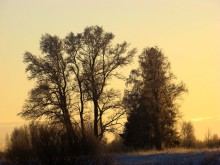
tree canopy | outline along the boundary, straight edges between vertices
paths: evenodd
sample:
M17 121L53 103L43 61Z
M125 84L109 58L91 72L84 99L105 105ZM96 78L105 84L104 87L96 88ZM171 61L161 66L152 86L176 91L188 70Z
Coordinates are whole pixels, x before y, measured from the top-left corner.
M24 62L27 64L26 71L30 80L35 80L36 84L30 92L22 111L19 113L22 117L33 120L41 118L47 119L54 123L63 123L70 137L77 137L74 132L74 127L81 128L81 135L84 139L85 133L85 122L88 124L93 122L94 135L100 140L102 139L105 132L108 131L115 131L120 120L124 114L119 97L119 92L113 88L109 88L108 85L113 77L120 78L121 74L117 70L131 63L133 57L136 52L135 49L128 50L129 45L126 41L120 44L113 45L114 34L104 31L102 27L96 26L92 26L90 27L86 27L82 33L75 34L71 32L64 39L48 34L43 35L40 42L41 56L36 56L29 52L24 53Z
M128 119L127 123L125 125L123 136L125 144L132 145L135 147L147 148L152 146L152 143L157 149L161 149L163 145L166 146L172 146L176 144L178 138L178 134L176 130L176 123L179 116L178 108L179 106L176 101L178 100L183 93L188 92L185 86L182 82L178 83L175 82L176 77L174 75L170 70L170 64L166 56L156 47L151 47L143 50L139 57L139 68L131 71L129 78L127 80L127 89L125 90L124 101L124 105L127 111Z

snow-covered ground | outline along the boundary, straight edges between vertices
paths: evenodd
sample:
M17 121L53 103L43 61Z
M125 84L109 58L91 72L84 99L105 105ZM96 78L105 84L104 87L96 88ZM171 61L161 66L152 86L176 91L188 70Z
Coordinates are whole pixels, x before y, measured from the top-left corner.
M220 165L220 151L206 151L208 152L200 151L202 152L186 153L164 153L148 155L119 155L115 156L115 160L116 164L121 165L139 165L139 164L143 165L147 164L146 165L150 164L151 165L176 165L204 165L212 165L216 164L217 165L219 164Z
M199 151L195 152L177 153L160 153L148 154L150 153L144 154L120 154L112 156L113 160L112 165L220 165L220 150L217 150L213 151ZM88 159L88 165L94 165L94 161L89 161ZM0 165L10 165L2 161L0 161ZM105 161L102 162L108 161L108 160L104 158Z

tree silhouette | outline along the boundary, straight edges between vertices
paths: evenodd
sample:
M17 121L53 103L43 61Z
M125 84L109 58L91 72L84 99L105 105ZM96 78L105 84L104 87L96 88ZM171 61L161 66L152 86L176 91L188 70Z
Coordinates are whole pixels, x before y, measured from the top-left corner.
M68 63L68 59L64 56L63 45L63 41L56 36L52 36L48 34L46 34L41 37L40 46L42 53L39 57L28 52L24 53L24 61L27 65L26 70L29 74L28 78L31 80L36 80L36 84L34 88L29 92L29 97L26 101L22 111L18 114L21 116L28 119L32 119L45 118L50 120L53 122L61 122L65 127L66 131L68 135L70 146L73 146L76 141L78 141L77 135L75 133L72 123L71 115L72 113L71 109L72 103L72 94L70 78L70 72L67 67Z
M160 50L157 47L145 48L142 53L139 57L139 68L131 71L130 76L127 80L127 90L125 90L124 103L125 108L127 111L128 118L123 135L122 135L125 141L125 143L129 144L138 143L135 139L128 139L134 135L138 138L140 142L144 143L145 140L146 145L152 143L158 150L162 149L162 145L167 146L172 146L177 143L178 135L175 126L177 120L179 115L178 110L178 105L176 101L180 98L181 94L185 93L187 90L182 82L178 84L174 81L176 78L170 70L170 64L168 60ZM134 144L140 146L142 144Z
M70 34L66 36L64 40L64 44L65 52L67 53L68 57L69 66L69 70L74 76L75 83L73 83L73 88L76 95L74 96L79 100L75 106L79 112L82 136L82 140L84 141L85 135L85 105L88 100L88 99L85 86L84 83L86 79L86 78L84 75L83 66L83 62L81 54L79 53L83 46L83 38L82 34L79 34L75 35L71 32Z
M184 147L191 148L189 147L194 147L195 145L196 138L195 137L194 132L194 128L191 122L183 122L181 127L181 131L180 133L182 142L182 146Z
M65 42L66 50L70 57L70 61L73 65L72 69L76 76L77 77L78 85L84 89L80 91L82 97L82 92L86 92L88 100L92 101L93 107L93 113L94 123L93 121L94 134L97 138L102 139L104 132L108 130L112 126L116 124L121 117L123 112L119 112L119 102L117 101L113 103L114 99L118 99L118 92L112 89L106 89L107 84L111 78L116 77L120 77L120 74L116 73L117 69L122 67L130 63L134 54L135 54L135 48L127 53L128 45L126 42L112 46L112 41L114 38L114 34L105 32L102 28L97 26L86 27L83 33L75 35L71 33L66 37ZM112 116L105 122L103 121L104 112L111 109L114 110ZM81 112L83 112L82 108L83 106L81 98ZM112 96L106 94L110 92ZM106 101L108 101L108 105L107 107Z
M64 125L69 136L69 140L73 146L74 141L80 141L74 130L73 125L81 129L81 133L80 137L83 142L85 139L85 122L90 123L92 118L93 120L93 124L94 134L100 141L106 131L115 131L118 127L116 126L120 125L119 120L123 117L124 113L121 104L119 92L107 86L113 77L121 78L122 76L117 72L117 68L121 68L127 65L131 62L136 50L127 51L129 45L125 42L113 46L112 41L114 38L114 34L105 32L100 26L92 26L84 29L83 33L79 33L75 36L72 32L66 36L65 39L61 39L56 36L52 36L48 34L43 35L40 42L40 48L43 53L39 56L34 55L29 52L24 53L24 62L27 64L26 71L29 75L29 79L36 81L35 87L30 92L22 111L19 115L28 119L34 119L45 118L55 123L60 121ZM93 110L90 109L93 105ZM93 114L93 118L90 115Z

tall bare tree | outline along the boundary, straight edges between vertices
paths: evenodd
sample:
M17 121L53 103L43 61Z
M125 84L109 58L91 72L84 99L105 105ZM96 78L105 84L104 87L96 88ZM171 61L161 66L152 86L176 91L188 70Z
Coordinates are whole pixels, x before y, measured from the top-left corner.
M112 41L114 38L114 34L105 32L102 28L97 26L86 27L83 33L76 35L72 33L67 36L66 39L67 53L71 56L71 61L74 65L73 72L77 75L80 68L80 84L82 81L82 86L85 90L88 96L89 100L91 100L93 104L94 124L94 133L96 137L101 139L103 134L103 130L107 130L106 127L110 125L121 117L120 113L118 113L117 117L113 115L112 119L105 124L103 122L103 108L101 108L101 104L103 104L104 98L103 100L104 95L110 98L109 95L103 94L107 92L106 89L107 84L111 78L116 77L120 77L120 75L116 72L118 68L124 67L132 61L132 58L135 53L135 48L128 52L127 53L128 45L126 42L112 46ZM113 92L111 89L111 95L116 96ZM106 106L104 111L106 112Z
M36 80L35 87L29 92L29 97L26 101L22 111L18 114L24 118L31 119L46 118L54 122L59 122L63 123L69 138L70 145L73 145L75 140L77 140L77 136L74 130L72 123L71 115L72 111L72 96L70 78L70 73L67 67L68 63L67 59L64 55L63 48L63 41L56 36L52 36L48 34L42 36L40 43L40 48L43 53L39 57L28 52L24 53L24 61L27 65L26 70L29 74L29 80Z
M84 58L82 54L81 56L81 51L83 47L83 38L82 34L79 34L75 35L71 32L64 40L64 47L66 52L68 56L69 67L69 71L74 74L73 78L75 83L73 83L73 88L74 92L78 94L76 97L76 99L80 100L76 103L78 103L76 106L79 111L80 120L82 136L82 140L84 140L85 136L85 105L88 100L86 99L88 98L87 95L84 83L85 83L86 78L84 73L83 66Z

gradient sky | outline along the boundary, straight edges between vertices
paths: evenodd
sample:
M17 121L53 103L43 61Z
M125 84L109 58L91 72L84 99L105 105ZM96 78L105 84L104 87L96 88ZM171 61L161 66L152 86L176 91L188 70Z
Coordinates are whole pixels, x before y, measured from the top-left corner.
M185 95L180 110L183 116L183 120L192 121L195 127L197 137L203 139L208 128L214 133L220 134L220 71L220 0L130 0L45 0L0 0L0 137L4 136L6 132L9 132L16 125L18 125L24 121L16 115L20 112L25 99L33 83L28 81L25 72L25 65L23 62L23 55L26 50L36 54L40 54L39 47L39 41L42 34L49 33L53 35L57 35L62 38L71 31L75 33L82 32L86 26L97 25L101 26L107 31L115 34L115 42L127 41L134 47L138 49L138 55L144 47L153 46L159 46L167 57L171 63L172 70L179 80L185 82L189 90L188 95ZM130 69L137 66L137 57L136 57L133 64L125 69L127 74Z

